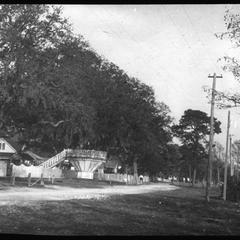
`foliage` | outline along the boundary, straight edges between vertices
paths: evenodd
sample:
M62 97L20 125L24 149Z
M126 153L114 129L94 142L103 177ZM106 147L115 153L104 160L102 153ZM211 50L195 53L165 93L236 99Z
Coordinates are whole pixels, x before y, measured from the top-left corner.
M184 173L188 172L188 168L190 165L190 170L198 170L198 174L199 178L204 176L205 168L205 162L207 158L207 154L206 147L207 141L206 136L210 134L210 117L208 117L206 113L198 110L187 109L189 110L184 111L184 115L181 118L178 125L174 125L172 128L175 136L180 138L180 140L183 144L180 149L182 156L182 168ZM220 126L221 122L214 119L214 132L217 134L221 132Z
M240 44L240 34L239 36L240 30L240 15L229 11L228 9L225 14L224 18L226 29L226 31L222 33L216 34L216 37L223 40L223 39L227 39L231 41L235 50L235 52L239 50ZM234 92L224 91L216 91L216 105L220 108L224 108L239 107L240 101L240 95L238 91ZM233 75L238 82L240 81L240 64L239 60L235 57L231 56L224 56L218 60L223 63L223 70L226 71L232 72ZM207 92L208 96L209 99L211 95L211 89L207 88L203 89Z
M219 142L215 141L214 143L214 147L213 149L214 153L214 157L212 163L212 171L213 181L214 179L216 183L220 183L218 182L223 181L224 175L224 167L225 155L224 148Z
M232 144L232 158L235 163L239 165L240 163L240 158L239 160L240 152L240 140L235 140Z
M183 155L182 154L179 145L175 144L169 144L165 149L163 162L162 160L161 165L161 173L166 176L170 176L168 175L175 176L179 176L179 171L180 173L182 163L181 159Z
M195 144L200 142L206 143L207 141L205 136L210 134L210 118L206 113L199 110L195 110L189 109L185 111L184 110L184 114L181 118L178 125L175 125L173 128L177 137L180 137L181 142L188 145L191 144ZM221 133L220 125L220 121L217 121L215 117L214 122L214 133L218 133L217 134Z
M63 18L60 7L45 5L8 4L0 6L0 129L6 132L28 146L41 149L52 154L60 151L64 148L74 148L78 146L89 149L106 150L111 155L117 155L125 163L131 165L136 158L141 171L157 172L160 168L172 137L170 126L172 120L169 115L170 110L164 103L156 101L153 89L135 78L129 76L117 66L98 55L81 35L74 35L68 21Z
M240 184L239 177L235 176L230 176L230 170L229 172L227 182L227 189L226 196L227 200L233 201L235 202L239 202L240 198Z

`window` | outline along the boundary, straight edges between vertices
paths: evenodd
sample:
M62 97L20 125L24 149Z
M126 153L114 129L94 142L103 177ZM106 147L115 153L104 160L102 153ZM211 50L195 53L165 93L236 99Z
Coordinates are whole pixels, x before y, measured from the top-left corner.
M3 142L1 143L0 141L0 150L5 150L5 143Z

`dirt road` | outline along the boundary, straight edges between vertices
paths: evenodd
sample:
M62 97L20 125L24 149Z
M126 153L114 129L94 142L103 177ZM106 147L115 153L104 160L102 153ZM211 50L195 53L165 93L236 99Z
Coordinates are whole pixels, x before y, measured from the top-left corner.
M46 185L42 188L31 188L25 187L19 188L15 187L11 187L7 189L2 189L0 192L0 205L13 204L25 204L30 201L59 200L82 199L89 199L93 198L98 199L103 198L107 198L112 195L138 194L143 193L159 191L169 191L177 189L179 187L163 183L158 183L154 184L131 186L124 186L120 185L109 186L105 186L101 188L74 188L66 186Z
M206 235L240 235L239 224L240 219L239 212L239 204L213 199L207 205L204 198L205 189L189 187L180 187L168 184L162 183L134 186L117 185L111 186L104 182L82 181L65 181L52 185L46 183L45 187L36 186L32 188L26 187L26 182L17 182L15 187L9 185L9 181L0 181L0 233L51 235L149 235Z

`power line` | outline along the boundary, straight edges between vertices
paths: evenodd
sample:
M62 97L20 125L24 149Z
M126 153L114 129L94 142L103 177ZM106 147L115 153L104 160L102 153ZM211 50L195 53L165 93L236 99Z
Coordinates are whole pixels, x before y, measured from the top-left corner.
M163 7L165 10L165 12L172 23L172 24L175 28L177 31L179 35L183 40L189 49L192 53L195 58L196 58L196 57L193 50L187 41L184 37L184 34L181 33L181 29L180 31L176 24L173 20L173 18L171 16L168 12L167 8L164 6ZM193 62L194 65L198 68L200 67L199 64L197 64Z
M185 44L189 47L187 48L191 49L193 53L193 51L191 47L185 38L183 33L181 31L177 26L173 19L169 14L166 8L163 6L165 8L165 12L167 13L170 20L179 33L181 37L184 40ZM98 18L103 25L108 25L108 26L112 33L114 33L119 39L121 38L118 33L111 28L109 24L105 21L105 23L102 22L101 16L93 9L93 12L94 10L96 16L98 16ZM119 26L121 30L119 30L123 33L124 31L132 40L138 44L139 44L133 36L129 34L130 33L126 31L121 24ZM186 11L184 7L183 8L184 12L193 28L194 28L194 26L189 15ZM114 17L112 13L107 9L105 9L101 8L106 12L107 12L113 17ZM206 45L204 45L199 36L198 38L200 43L206 48ZM176 47L176 46L170 37L170 40L173 46ZM195 64L193 61L193 64L197 67L199 67L199 64ZM101 29L103 32L105 31ZM151 49L153 49L152 46ZM208 53L207 56L209 56ZM212 61L211 64L213 64ZM195 57L195 54L194 55ZM216 65L215 66L216 68Z
M179 31L179 29L171 16L168 11L167 11L165 6L163 4L163 7L165 10L170 20L177 30L179 34L182 38L188 47L190 50L191 48L190 46L184 37L184 34L181 33L181 31Z
M122 25L119 25L121 29L120 31L122 32L124 31L132 40L138 44L141 44L131 35L130 35ZM172 76L167 69L163 68L164 67L158 66L167 73L167 75L171 77L172 79ZM113 17L114 17L112 13L106 9L105 10L104 8L105 12L107 12ZM154 48L151 46L148 47L153 50L151 51L154 52ZM171 83L172 85L174 84L172 83ZM142 59L144 59L143 57ZM152 56L151 57L152 59ZM146 63L146 60L145 61Z
M185 38L183 33L181 31L177 26L170 14L168 12L167 8L164 6L163 6L165 10L165 11L173 25L177 30L179 34L179 36L181 36L185 43L192 52L193 56L195 56L195 59L196 57L192 48L188 42ZM216 63L214 66L213 62L215 63L215 60L211 59L212 60L211 63L214 68L217 66ZM202 45L203 47L204 45L199 37L199 40ZM199 64L197 64L193 63L193 64L199 68ZM189 15L188 16L189 21L191 21ZM205 55L209 57L209 55L207 54ZM185 14L186 16L186 13ZM192 25L193 27L193 24Z
M102 19L101 14L100 16L96 10L93 10L95 14L95 16L98 16L98 18L103 25L107 25L111 32L114 34L120 39L120 38L119 34L115 31L114 31L110 25L111 24L108 24L105 20L105 24L103 21L103 17ZM102 28L101 30L103 31Z
M182 5L181 7L190 24L191 25L196 37L198 38L198 40L205 49L206 51L207 52L208 52L208 50L206 46L207 45L203 43L201 39L201 38L196 30L194 25L189 14L188 13L185 7L185 6ZM213 66L218 68L220 67L216 64L216 60L214 59L213 59L212 55L210 55L207 53L207 55L210 59L211 58L212 61L211 64L215 63L214 64ZM212 32L208 31L209 32L212 34Z
M94 8L93 11L94 11L93 13L102 24L103 26L105 25L106 27L106 24L111 31L111 33L113 33L120 39L122 39L117 31L114 31L110 25L105 19L103 23L103 19L101 14L100 16L97 11ZM167 13L172 23L179 33L181 38L185 41L184 42L192 52L195 58L196 58L195 54L194 54L193 50L185 38L181 31L177 26L173 19L172 18L168 13L167 10L165 12ZM123 24L119 24L120 31L121 33L125 32L125 34L129 36L130 40L131 39L139 45L142 43L137 42L137 40L131 35L129 33L122 25ZM164 68L160 66L158 67L160 68L167 73L167 75L173 78L172 74L165 68ZM109 10L105 9L102 8L104 12L109 13L107 14L113 17L114 17L112 13ZM152 47L154 46L152 45L148 48L152 50L152 53L155 52L156 48ZM173 47L176 48L177 48L171 38L170 37L170 41ZM200 66L199 64L195 64L195 62L193 62L194 65L199 68ZM145 60L146 65L147 63L145 59L146 58L140 58L144 61ZM149 55L152 59L154 57L152 56L150 52ZM100 27L99 29L103 31L102 27L101 29ZM78 26L75 27L79 30ZM170 81L168 84L172 84ZM155 57L158 57L157 54ZM179 61L181 61L180 59L179 57Z
M123 24L119 24L119 26L121 29L121 31L126 33L132 40L138 44L140 43L138 42L137 41L133 36L129 34L130 33L126 31L126 29L121 25ZM109 13L113 18L114 16L109 10L105 9L105 11Z

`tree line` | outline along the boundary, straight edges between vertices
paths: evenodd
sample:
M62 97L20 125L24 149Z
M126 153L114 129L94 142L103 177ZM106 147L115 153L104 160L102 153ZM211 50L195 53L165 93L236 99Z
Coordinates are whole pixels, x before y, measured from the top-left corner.
M62 15L61 7L47 5L3 4L0 10L0 128L4 134L27 146L54 154L65 148L79 148L102 150L106 151L111 155L115 155L126 164L131 165L135 159L138 163L140 171L157 172L156 167L163 157L164 151L171 139L171 133L170 124L172 120L169 115L170 111L167 105L156 100L153 89L136 78L128 76L125 72L116 65L98 54L82 36L73 33L71 25Z
M170 108L163 102L157 101L152 87L127 74L115 64L100 56L81 35L74 34L71 25L68 20L63 17L61 7L39 4L5 4L0 6L0 127L1 135L14 139L18 142L41 153L56 154L64 148L79 148L107 151L109 156L115 156L127 167L132 166L136 161L139 172L158 176L160 172L165 175L189 176L195 180L203 178L205 173L205 161L207 157L209 126L210 119L207 114L198 110L187 109L178 124L174 124L174 120L170 115ZM215 119L215 134L221 133L219 120ZM174 136L180 139L181 145L173 143Z

